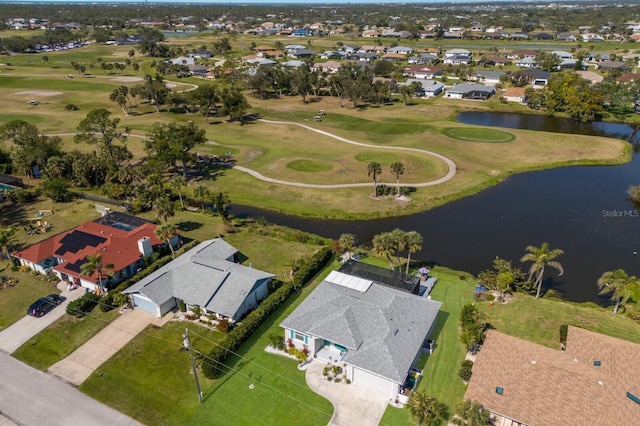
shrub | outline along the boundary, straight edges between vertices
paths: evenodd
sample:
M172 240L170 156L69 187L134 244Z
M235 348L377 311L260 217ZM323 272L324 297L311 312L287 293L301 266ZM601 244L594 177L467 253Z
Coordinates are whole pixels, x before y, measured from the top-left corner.
M191 310L196 317L200 317L202 312L200 306L193 306L191 309Z
M486 296L486 300L491 302L495 300L496 299L494 295L493 294L489 294Z
M44 181L42 186L42 190L43 194L49 197L54 201L59 202L64 200L68 192L68 185L63 179L59 178L52 178Z
M299 288L315 275L330 260L333 255L329 247L324 247L308 258L303 260L303 264L294 276L292 282L285 283L265 299L255 310L248 314L244 320L232 330L220 344L220 347L216 347L203 361L203 374L209 379L216 379L225 371L223 364L228 355L228 351L235 351L270 315L288 299L293 292Z
M186 306L185 302L181 299L179 299L178 302L178 308L180 312L185 312L186 310Z
M229 331L229 320L227 319L220 319L217 324L216 327L217 330L222 333L227 334Z
M100 296L95 293L88 292L83 295L83 296L69 303L66 310L67 314L72 315L76 317L83 317L87 313L91 312L99 302Z
M458 373L459 376L463 381L468 382L470 379L472 375L472 370L473 362L469 360L466 360L462 361L461 366Z
M279 348L282 343L283 339L282 334L276 333L272 333L274 334L270 334L267 338L269 342L269 346L276 348Z
M64 109L66 110L64 111L77 111L79 108L74 104L67 104Z
M560 343L562 344L566 344L568 331L568 325L566 324L562 324L560 327L559 336L560 334Z

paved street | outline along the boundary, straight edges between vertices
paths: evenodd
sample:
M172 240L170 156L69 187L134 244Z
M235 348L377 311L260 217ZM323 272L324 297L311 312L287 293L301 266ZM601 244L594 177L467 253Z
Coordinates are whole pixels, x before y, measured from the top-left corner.
M0 352L0 414L18 425L36 425L45 424L49 426L126 426L140 425L140 423L98 402L83 394L76 389L43 372L37 370L11 357L7 353Z
M14 324L0 332L0 350L11 354L24 343L43 330L65 314L67 305L70 301L81 297L84 293L81 289L77 289L70 292L68 291L64 282L60 282L57 287L63 292L59 295L66 299L63 303L42 317L38 318L26 315L27 307L25 307L25 316Z

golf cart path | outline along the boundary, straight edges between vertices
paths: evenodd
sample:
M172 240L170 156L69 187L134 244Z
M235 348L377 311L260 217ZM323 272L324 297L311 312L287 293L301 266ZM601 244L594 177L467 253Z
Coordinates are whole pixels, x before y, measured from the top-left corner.
M453 178L456 173L456 164L448 158L435 152L416 148L393 146L381 146L357 142L304 124L285 121L278 121L263 119L259 119L259 121L272 124L295 125L349 144L378 149L398 150L414 152L433 156L445 162L448 167L448 172L442 177L433 181L417 183L411 183L410 186L417 187L425 187L437 185L445 182ZM370 183L336 184L309 184L297 182L286 181L267 177L251 169L237 165L233 168L242 171L264 181L291 186L309 188L327 189L365 187L370 185ZM388 185L395 185L395 183L385 183Z
M456 175L457 169L456 164L449 158L432 151L416 148L397 146L381 146L354 141L301 123L290 122L286 121L278 121L263 119L259 119L259 121L271 124L292 125L298 126L306 129L329 137L348 144L364 147L400 151L406 151L430 155L445 162L448 167L448 172L442 177L432 181L407 184L413 187L425 187L434 186L449 181ZM258 179L266 182L296 187L320 189L335 189L346 188L367 187L372 184L368 182L344 184L313 184L290 181L267 177L252 169L243 166L233 165L233 169L246 173ZM77 133L51 133L46 136L72 136ZM148 139L146 136L127 133L126 136L144 139ZM395 182L383 183L389 185L395 185Z

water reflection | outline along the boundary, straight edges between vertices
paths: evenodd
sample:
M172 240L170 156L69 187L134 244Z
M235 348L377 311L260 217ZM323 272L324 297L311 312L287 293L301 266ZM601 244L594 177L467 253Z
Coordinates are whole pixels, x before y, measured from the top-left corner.
M499 256L518 262L527 245L539 245L546 241L553 248L562 248L566 253L558 259L564 267L565 274L547 282L549 286L565 294L569 300L605 302L597 294L596 279L607 270L623 268L630 274L639 275L640 247L640 218L634 207L626 198L626 190L629 184L640 184L640 168L637 156L631 163L617 166L573 167L528 173L511 177L506 181L477 195L425 212L399 218L359 221L320 220L292 217L250 207L233 205L233 215L265 218L271 222L314 233L334 239L347 232L356 234L361 242L368 243L375 234L397 228L420 231L424 238L423 250L416 254L415 258L475 273L491 266L492 258ZM638 129L624 124L604 123L585 124L547 117L519 114L467 112L459 115L459 121L473 124L581 134L591 134L621 138L640 145Z

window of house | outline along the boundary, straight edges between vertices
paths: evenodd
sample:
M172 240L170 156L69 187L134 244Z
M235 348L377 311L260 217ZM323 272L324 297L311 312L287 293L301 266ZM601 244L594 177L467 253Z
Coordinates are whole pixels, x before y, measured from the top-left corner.
M304 341L304 335L300 333L296 332L294 334L294 338L297 340L305 342Z

